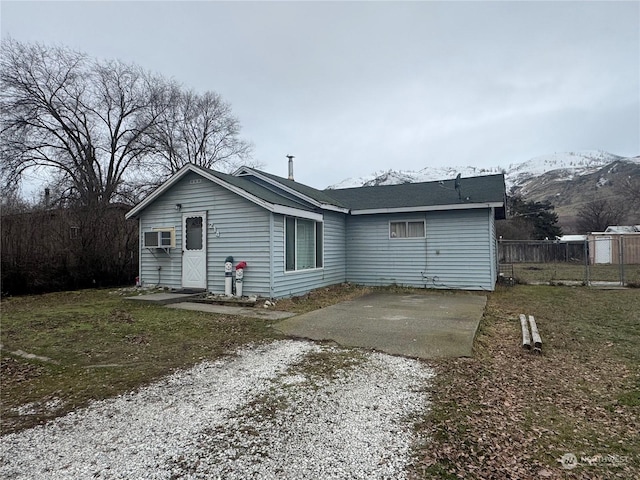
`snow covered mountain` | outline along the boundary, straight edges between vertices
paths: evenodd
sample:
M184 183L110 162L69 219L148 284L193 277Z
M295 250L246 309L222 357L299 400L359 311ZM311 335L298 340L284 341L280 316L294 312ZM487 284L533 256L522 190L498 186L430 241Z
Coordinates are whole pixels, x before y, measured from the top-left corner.
M569 180L577 176L592 174L599 169L616 161L623 161L634 162L640 165L640 157L622 157L602 151L582 151L580 152L556 153L537 157L521 163L514 163L505 167L499 166L484 168L465 166L439 167L428 167L415 171L392 170L375 172L364 177L356 178L349 178L326 188L331 189L347 188L361 186L386 185L406 183L434 181L443 179L454 178L459 174L463 177L477 176L504 173L508 192L512 187L521 188L524 193L528 184L533 180L548 172L557 171L558 175L564 179Z
M565 233L572 233L576 229L577 213L582 206L595 199L602 198L624 203L625 199L619 188L629 178L640 178L640 156L632 157L624 157L601 151L582 151L580 152L557 153L536 157L524 162L511 164L506 167L495 166L490 168L462 167L426 168L416 171L399 171L391 170L379 172L356 179L347 179L327 189L333 189L363 186L385 185L432 181L454 178L459 174L463 177L477 176L504 173L507 192L511 194L518 193L527 200L538 201L549 201L554 207L559 216L559 222ZM634 224L640 223L640 212L629 210L626 220Z
M365 186L387 185L434 181L455 178L459 172L464 177L487 175L502 173L504 169L499 167L491 168L463 167L427 167L418 171L404 170L398 170L378 171L364 177L356 178L349 178L342 181L337 184L327 187L327 189L335 189Z

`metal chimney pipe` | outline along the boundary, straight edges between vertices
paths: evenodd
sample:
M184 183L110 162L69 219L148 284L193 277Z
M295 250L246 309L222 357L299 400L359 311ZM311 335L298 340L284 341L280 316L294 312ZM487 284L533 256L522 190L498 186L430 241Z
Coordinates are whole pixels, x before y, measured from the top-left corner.
M289 158L288 167L288 179L293 181L294 180L293 167L293 159L296 158L292 155L287 155L288 160Z

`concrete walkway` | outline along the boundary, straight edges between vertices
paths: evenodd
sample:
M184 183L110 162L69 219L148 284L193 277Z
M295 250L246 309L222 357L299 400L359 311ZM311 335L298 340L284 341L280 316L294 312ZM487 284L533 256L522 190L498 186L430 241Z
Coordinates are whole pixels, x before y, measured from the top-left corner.
M258 307L242 307L193 302L183 302L165 305L169 308L197 311L219 314L233 315L270 320L279 320L291 317L296 314L287 312L265 309Z
M369 348L396 355L421 358L456 357L471 357L473 341L487 301L486 296L463 292L434 292L430 293L408 295L376 293L287 319L275 325L276 329L290 336L315 340L332 340L343 346L351 346Z
M296 315L292 313L259 308L258 306L250 307L242 306L240 301L237 305L224 305L192 301L202 297L202 293L186 293L168 292L166 293L157 293L128 297L127 299L132 301L157 305L163 305L169 308L197 311L219 314L234 315L252 318L257 318L276 321ZM229 301L233 301L232 297Z

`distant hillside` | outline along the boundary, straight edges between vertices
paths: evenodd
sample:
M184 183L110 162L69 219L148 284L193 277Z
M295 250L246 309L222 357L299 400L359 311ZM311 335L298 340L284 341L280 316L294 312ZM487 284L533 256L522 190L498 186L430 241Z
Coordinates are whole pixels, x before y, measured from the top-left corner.
M629 178L640 178L640 156L632 159L619 159L598 168L589 169L579 174L566 169L553 170L536 177L531 178L524 182L520 188L516 187L525 199L539 201L547 200L554 205L559 217L559 222L566 233L574 233L576 229L577 213L583 205L595 199L605 198L610 201L624 204L626 200L620 191L618 187ZM628 213L627 224L640 224L640 212L633 212Z
M334 189L361 186L384 185L430 181L453 178L459 173L464 177L504 173L508 194L520 193L527 200L543 201L547 200L555 206L560 218L560 223L566 233L573 233L575 229L576 213L584 204L596 198L606 198L613 201L624 202L617 187L628 178L640 178L640 157L622 157L602 151L584 151L580 152L556 153L538 157L524 162L511 164L506 167L497 166L488 168L464 167L425 168L418 171L404 171L388 170L355 179L348 179L327 188ZM640 224L640 212L630 212L627 223Z

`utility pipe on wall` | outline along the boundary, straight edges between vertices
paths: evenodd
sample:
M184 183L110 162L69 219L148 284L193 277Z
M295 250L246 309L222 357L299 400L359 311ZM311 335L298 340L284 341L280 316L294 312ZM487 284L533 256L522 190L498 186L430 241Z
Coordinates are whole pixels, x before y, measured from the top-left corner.
M232 296L233 294L232 290L233 284L233 278L232 280L233 272L232 274L233 268L233 256L228 256L225 260L224 268L225 276L225 296Z

